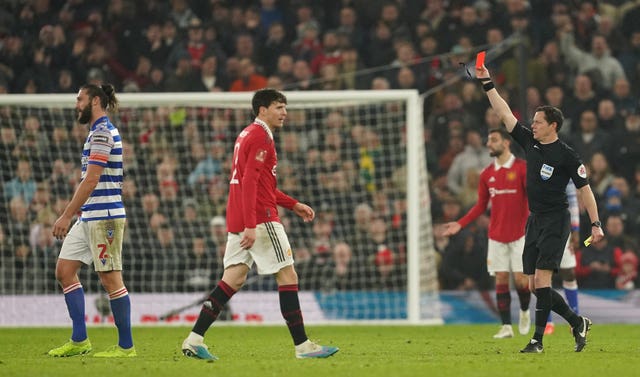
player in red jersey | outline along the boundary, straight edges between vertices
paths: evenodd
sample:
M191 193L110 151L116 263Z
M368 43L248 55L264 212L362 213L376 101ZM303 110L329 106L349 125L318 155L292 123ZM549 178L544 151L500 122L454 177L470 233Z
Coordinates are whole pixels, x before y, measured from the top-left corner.
M189 335L182 344L182 351L187 356L210 360L216 360L204 343L204 334L217 318L223 307L245 282L250 269L255 262L259 274L274 274L278 287L281 312L287 324L295 346L296 358L325 358L336 353L339 348L318 345L307 339L298 297L298 277L294 268L294 260L287 236L278 216L278 205L291 210L306 222L313 221L315 213L312 208L290 197L277 189L276 175L277 157L273 136L275 130L283 127L287 113L286 109L287 99L283 94L273 89L262 89L255 93L252 100L252 109L257 118L238 135L234 147L229 194L226 213L228 238L224 258L224 271L223 276L204 303L198 318Z
M478 190L478 202L459 220L445 224L445 235L450 236L457 233L483 213L491 201L491 211L488 235L489 240L487 260L488 272L496 277L496 298L502 326L494 338L511 338L514 334L511 325L511 296L509 287L510 273L514 273L514 280L520 303L519 332L524 335L530 331L530 319L529 306L531 293L528 288L528 279L523 273L522 253L524 244L525 226L529 214L526 190L526 162L515 157L510 150L511 137L504 128L490 130L487 145L491 156L495 158L494 162L481 172Z

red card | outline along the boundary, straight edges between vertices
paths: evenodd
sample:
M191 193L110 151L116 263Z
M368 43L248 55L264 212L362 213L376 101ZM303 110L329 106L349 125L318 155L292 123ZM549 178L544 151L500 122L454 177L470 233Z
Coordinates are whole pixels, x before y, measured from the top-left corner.
M482 51L478 53L476 59L476 68L482 68L483 64L484 66L486 51Z

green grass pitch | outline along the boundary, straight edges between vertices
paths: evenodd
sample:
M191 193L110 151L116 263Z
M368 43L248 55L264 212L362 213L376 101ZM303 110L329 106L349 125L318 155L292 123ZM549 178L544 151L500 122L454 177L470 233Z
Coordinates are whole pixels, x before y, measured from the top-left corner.
M132 359L96 359L90 355L67 358L53 358L46 355L46 351L63 343L71 333L69 328L0 328L0 376L12 377L33 376L104 376L117 377L136 376L171 377L214 376L289 377L340 376L392 377L399 376L544 376L586 376L615 377L640 375L640 325L600 325L596 323L590 333L587 346L582 353L573 353L573 340L566 325L558 325L555 334L545 337L545 352L541 354L521 354L517 351L526 344L528 337L517 335L513 339L494 340L492 336L499 325L393 326L308 326L307 331L312 339L340 347L340 352L328 359L314 360L296 360L286 326L215 326L207 332L206 340L211 350L221 360L210 362L183 357L179 348L189 329L184 327L134 327L134 338L139 357ZM115 327L89 327L89 335L96 352L116 342Z

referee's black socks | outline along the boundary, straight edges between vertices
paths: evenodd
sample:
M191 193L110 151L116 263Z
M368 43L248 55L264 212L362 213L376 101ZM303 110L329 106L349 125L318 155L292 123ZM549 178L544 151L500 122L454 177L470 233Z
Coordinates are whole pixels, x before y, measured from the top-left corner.
M551 289L552 307L553 311L561 316L573 327L580 325L580 318L568 305L565 301L563 297L555 290Z
M538 288L534 291L537 298L536 304L535 323L535 330L533 338L542 344L542 340L548 317L552 307L552 297L551 293L552 289L549 287L542 288Z

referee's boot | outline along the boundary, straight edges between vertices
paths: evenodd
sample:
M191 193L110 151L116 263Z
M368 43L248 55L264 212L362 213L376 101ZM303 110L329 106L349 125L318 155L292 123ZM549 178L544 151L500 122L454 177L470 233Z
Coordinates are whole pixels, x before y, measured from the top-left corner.
M531 339L529 343L521 350L520 349L520 353L542 353L543 351L543 347L542 343L534 339Z
M587 335L592 325L592 321L586 317L580 317L580 324L576 327L572 329L572 331L575 341L575 352L581 352L585 346L587 342Z

